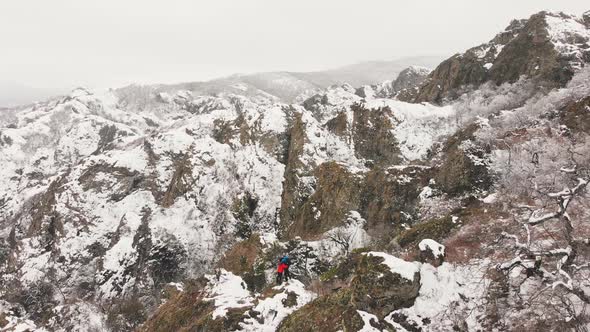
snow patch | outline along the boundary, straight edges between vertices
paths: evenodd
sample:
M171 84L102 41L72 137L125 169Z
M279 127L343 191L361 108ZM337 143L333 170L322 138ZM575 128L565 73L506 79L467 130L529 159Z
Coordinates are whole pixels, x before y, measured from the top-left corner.
M430 250L436 258L437 257L443 257L445 254L445 246L431 239L423 239L419 244L419 248L421 251L425 251Z
M376 99L365 102L365 107L372 109L387 107L391 110L395 119L393 120L394 126L393 133L399 142L402 155L408 160L417 160L425 157L428 151L433 145L437 138L454 133L457 126L453 116L456 112L454 108L450 106L445 106L441 107L426 103L420 104L413 104L395 100L381 99Z
M392 273L398 274L404 278L410 280L414 280L414 275L420 271L421 264L416 262L410 262L403 260L391 255L381 252L369 252L365 255L371 256L380 257L385 260L381 263L389 267Z
M209 275L205 276L210 280L211 284L208 290L210 297L204 299L207 300L214 300L215 309L212 315L213 319L225 316L229 308L239 308L248 307L253 305L253 299L247 288L246 284L241 277L235 275L231 272L221 269L219 276Z
M479 282L482 276L480 272L469 270L469 267L456 267L448 263L444 263L436 268L429 264L422 264L420 267L421 283L419 294L412 307L401 309L394 311L387 316L384 320L395 326L400 326L391 318L395 314L400 314L406 316L408 321L414 323L418 328L428 331L441 331L452 330L454 323L447 311L457 306L464 306L475 311L477 304L473 301L468 300L474 298L481 296L485 289ZM430 325L425 324L423 318L429 318ZM474 325L476 322L469 321L467 322ZM406 329L399 329L403 331Z
M553 43L556 50L563 55L575 59L572 63L575 68L578 69L582 68L584 63L584 54L587 50L586 45L590 39L590 29L586 28L581 18L560 13L548 13L545 18L547 25L547 30L549 34L551 42Z
M379 320L376 316L367 312L359 310L357 310L357 312L361 317L363 321L364 325L358 332L381 332L380 330L376 328L371 325L371 321L373 321L378 322Z
M491 204L496 202L498 197L497 193L492 193L480 200L482 201L482 202L487 204Z
M263 323L260 323L258 319L252 318L247 318L244 322L240 324L242 331L260 332L272 332L276 330L281 321L293 312L315 299L317 295L310 291L306 290L304 284L297 280L292 279L283 285L274 288L281 290L281 292L269 298L259 300L253 310L260 313L260 317ZM294 293L296 297L296 304L290 307L285 304L290 293Z

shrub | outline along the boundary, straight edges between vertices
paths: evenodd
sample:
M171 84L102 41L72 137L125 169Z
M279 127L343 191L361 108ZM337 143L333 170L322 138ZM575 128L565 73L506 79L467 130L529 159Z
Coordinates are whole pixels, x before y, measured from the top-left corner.
M432 239L436 241L439 241L446 237L455 227L451 216L447 216L436 219L433 219L416 225L410 229L403 231L395 238L401 247L407 247L413 245L417 245L422 239Z
M40 281L22 288L16 293L17 300L24 308L34 321L44 323L48 321L52 315L52 310L56 304L53 299L54 295L54 287L48 282Z
M146 308L137 296L133 296L119 301L112 306L108 313L106 322L108 327L113 331L128 331L133 330L143 322L146 320L147 316Z

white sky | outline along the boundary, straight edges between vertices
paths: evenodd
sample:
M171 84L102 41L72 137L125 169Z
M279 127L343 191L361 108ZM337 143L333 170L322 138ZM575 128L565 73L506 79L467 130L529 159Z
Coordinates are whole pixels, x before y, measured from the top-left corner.
M542 9L559 10L580 14L590 8L590 2L583 0L504 0L486 1L464 0L418 0L408 1L386 0L207 0L36 0L0 0L0 80L41 88L67 88L84 85L94 88L123 85L134 82L148 83L204 80L233 73L280 70L303 71L324 69L366 60L387 59L413 55L449 55L489 40L506 26L512 18L523 18Z

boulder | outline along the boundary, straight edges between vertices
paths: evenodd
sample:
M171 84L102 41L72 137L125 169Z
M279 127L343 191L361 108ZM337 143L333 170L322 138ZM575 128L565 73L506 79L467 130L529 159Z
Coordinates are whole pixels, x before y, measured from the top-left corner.
M430 264L436 267L440 266L444 262L445 254L445 246L431 239L425 239L420 242L418 246L420 250L420 260L421 262Z
M444 157L442 164L438 167L434 178L437 188L446 193L452 196L460 196L475 190L487 190L493 181L492 175L488 167L488 151L482 147L474 143L474 134L478 127L475 123L461 130L447 140L442 150Z
M418 295L420 287L420 277L419 268L416 264L404 261L393 256L382 253L376 253L370 252L362 256L360 260L351 283L351 303L356 309L371 312L381 319L391 312L398 309L412 306L415 299Z

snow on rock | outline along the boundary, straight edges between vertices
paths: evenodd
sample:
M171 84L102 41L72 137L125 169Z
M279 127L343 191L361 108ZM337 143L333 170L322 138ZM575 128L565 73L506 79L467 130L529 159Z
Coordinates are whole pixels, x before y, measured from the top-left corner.
M4 317L8 323L2 327L2 331L19 332L30 332L28 331L45 332L49 330L37 326L32 320L20 318L10 315Z
M309 112L302 112L302 120L306 128L306 140L304 144L304 152L303 161L308 165L316 166L329 161L335 161L346 166L352 173L362 172L367 170L363 161L355 156L354 149L352 145L345 142L336 135L330 132Z
M113 103L111 95L95 95L83 89L77 89L68 96L37 104L20 111L16 115L17 120L13 128L1 132L10 137L11 145L0 144L0 165L4 171L0 173L1 200L3 194L10 199L0 212L0 218L16 210L38 191L48 184L54 175L64 171L88 157L98 149L101 141L106 142L110 137L112 146L126 145L137 139L148 128L143 118L135 114L118 109Z
M468 158L470 159L474 166L488 166L489 161L487 156L482 157L478 156L478 152L479 152L481 148L471 140L464 140L458 147L463 150Z
M328 232L330 236L339 232L346 235L349 240L350 244L349 250L353 250L355 249L364 247L368 245L371 239L365 229L366 221L357 211L350 211L346 217L345 225L334 229Z
M213 313L213 319L225 316L229 308L239 308L248 307L253 305L253 298L247 288L246 284L241 277L235 275L231 272L221 269L219 275L206 275L210 282L208 291L209 297L204 299L214 301L215 309Z
M260 125L260 129L265 132L271 131L269 132L281 133L287 129L287 121L286 114L282 106L278 105L272 105L274 106L265 109L262 113Z
M410 262L403 260L391 255L381 252L369 252L365 255L371 256L380 257L385 260L381 263L389 267L392 273L398 274L404 278L410 280L414 280L415 274L419 272L421 264L417 262Z
M29 240L24 243L24 252L30 256L30 258L26 260L21 269L22 273L21 280L25 283L33 283L43 279L44 273L49 266L50 254L48 253L41 253L34 247L36 243Z
M366 85L358 89L357 88L356 94L366 99L371 99L375 98L376 93L374 88L370 86ZM388 83L391 84L391 82Z
M578 69L582 67L584 62L584 53L588 51L587 43L590 41L590 30L585 26L584 21L580 18L562 13L547 13L545 17L547 28L551 41L554 45L556 50L563 55L574 59L573 65L578 67Z
M293 312L315 299L317 295L310 291L306 290L304 284L297 280L293 279L282 285L274 287L275 290L280 290L280 293L268 298L260 299L256 305L251 309L261 314L255 318L249 318L240 324L243 331L251 331L272 332L276 330L281 321ZM295 296L296 303L292 305L288 303L288 296Z
M266 246L266 245L270 245L278 241L278 238L276 234L274 233L268 232L264 232L259 235L261 245Z
M324 258L334 259L342 256L355 249L365 247L370 244L371 238L364 228L367 221L356 211L349 211L344 225L332 229L323 234L321 239L316 241L302 241L306 244L318 252L321 252Z
M378 322L379 320L376 316L367 312L361 310L357 310L357 312L361 317L363 321L364 325L358 332L381 332L380 330L376 328L371 325L371 321L373 321Z
M437 138L454 133L457 127L453 117L456 111L453 107L449 106L438 107L427 103L419 104L413 104L395 100L381 99L375 99L365 102L365 107L371 109L386 107L390 108L395 118L393 122L394 126L393 133L399 142L402 155L409 161L423 158L431 147Z
M214 301L215 308L212 315L213 320L225 316L229 308L242 308L251 307L252 311L260 313L254 317L249 317L239 324L243 331L275 331L282 320L292 313L317 297L315 293L305 289L305 285L297 280L293 279L279 286L276 286L272 289L277 292L269 297L264 298L259 294L251 294L247 289L246 284L242 278L222 269L215 275L205 275L210 280L206 290L207 294L206 301Z
M430 250L436 258L437 257L443 257L445 254L445 246L431 239L425 239L419 242L419 248L421 251L425 251Z
M488 195L482 199L480 200L484 203L489 204L493 204L497 199L497 193L493 193Z
M71 303L67 305L57 305L52 311L59 317L69 320L69 325L73 327L67 330L73 332L96 331L105 331L109 329L104 316L100 314L100 309L96 306L78 300L76 303ZM60 329L57 321L51 321L47 327L53 331L65 331Z
M339 86L332 86L322 93L314 95L303 103L304 107L312 112L312 115L323 125L328 121L338 115L340 112L349 110L350 106L360 101L364 98L356 94L356 90L351 86L347 84Z
M350 166L351 170L363 170L362 163L354 158L354 143L351 139L347 142L325 129L325 124L339 114L344 112L350 127L353 120L352 104L360 104L366 109L378 109L388 107L393 113L392 122L394 126L392 132L398 142L403 157L409 161L423 158L436 140L440 137L454 133L457 127L454 116L456 111L452 106L437 106L430 104L413 104L391 99L366 97L361 99L350 86L342 86L329 88L325 94L313 97L310 105L304 106L311 111L299 107L295 108L297 112L301 112L305 123L308 141L306 145L306 151L308 155L315 156L312 161L319 162L333 160ZM422 72L427 69L415 69Z
M31 320L21 317L22 315L14 312L14 310L10 309L10 304L4 301L5 300L0 300L0 322L5 325L0 326L0 331L20 332L37 331L41 332L45 332L48 330L38 326Z
M424 201L433 196L433 189L429 186L425 186L421 191L418 197L419 197L421 201Z
M178 291L181 292L185 291L184 290L184 285L181 283L176 282L172 282L167 284L172 287Z
M448 311L460 308L471 310L477 310L477 302L471 300L481 297L485 291L484 285L480 284L483 276L479 270L468 267L459 267L448 263L444 263L436 268L429 264L420 265L421 286L419 294L412 307L396 310L388 315L385 320L395 326L401 331L407 331L394 321L394 315L399 314L407 317L408 322L425 331L436 331L451 330L455 323L451 319ZM472 326L476 326L475 317L470 317L467 323ZM428 318L429 325L425 323L424 318Z
M407 68L410 72L423 75L428 75L432 70L433 69L422 66L414 65L412 65Z

